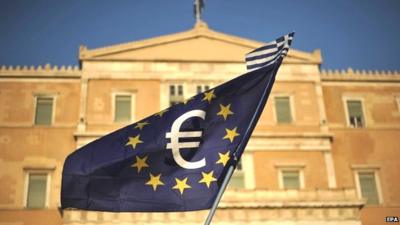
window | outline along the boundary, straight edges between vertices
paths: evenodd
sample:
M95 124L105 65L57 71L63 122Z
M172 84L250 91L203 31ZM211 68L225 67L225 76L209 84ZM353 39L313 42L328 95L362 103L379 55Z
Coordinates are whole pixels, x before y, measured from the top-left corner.
M132 120L132 95L130 94L118 94L116 95L115 96L115 108L114 121L117 122L128 122Z
M305 189L304 172L305 164L287 164L283 163L285 164L276 164L275 166L277 167L278 171L278 179L279 188L282 189Z
M362 101L360 100L347 100L347 106L348 118L348 122L350 126L355 128L360 127L364 127L365 125L362 107Z
M197 94L207 91L211 88L210 87L209 85L197 85Z
M400 96L396 96L395 98L396 100L398 111L400 111Z
M48 174L46 173L29 173L28 176L27 192L26 207L29 208L36 209L43 208L47 206L47 200Z
M36 99L36 103L35 122L34 120L35 125L50 125L52 124L53 116L53 107L54 97L48 96L37 96Z
M171 85L169 86L170 88L169 92L170 100L170 106L177 104L178 104L184 101L183 85Z
M300 184L300 171L298 170L283 170L282 172L281 170L282 188L285 189L300 189L301 185Z
M288 96L278 96L274 98L276 99L275 100L276 116L278 124L279 123L291 123L292 121L292 116L290 104L290 97Z
M377 185L377 183L374 171L359 171L358 174L359 190L361 197L366 199L367 200L367 204L376 205L380 203Z
M240 159L238 163L235 171L231 178L230 182L229 183L229 187L234 188L243 188L245 187L244 182L244 173L242 165L242 159Z
M236 169L238 171L242 171L243 169L242 163L242 159L240 159L237 164Z

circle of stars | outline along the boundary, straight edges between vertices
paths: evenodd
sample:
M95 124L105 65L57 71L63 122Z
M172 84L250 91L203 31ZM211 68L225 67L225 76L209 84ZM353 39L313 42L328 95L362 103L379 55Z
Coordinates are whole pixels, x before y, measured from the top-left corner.
M149 178L145 184L152 187L153 191L158 191L161 186L165 186L162 177L162 173L153 174L152 172L149 172ZM175 185L170 189L177 190L182 196L186 190L192 188L189 177L185 177L182 179L175 177ZM209 171L201 171L201 179L197 181L200 184L204 184L208 189L211 187L212 183L218 181L214 174L214 169ZM150 169L152 167L147 163L148 156L146 155L141 157L139 156L135 156L135 161L130 167L136 168L138 175L146 168ZM235 114L231 109L231 104L219 104L220 110L215 114L221 117L224 121L228 120L231 116ZM222 152L218 152L218 159L214 164L219 164L224 168L228 163L231 158L229 149L228 151ZM231 129L225 128L226 133L222 140L226 139L231 143L233 143L236 137L241 136L237 131L238 127L234 127ZM128 137L128 141L124 146L131 146L134 151L138 145L144 143L140 138L140 134L134 136ZM214 90L210 90L210 91L203 93L202 101L205 101L210 104L216 97ZM147 126L151 123L147 120L142 122L138 122L134 125L134 129L141 131ZM165 109L153 115L161 119L165 113L169 111L169 109ZM183 103L184 105L195 98L188 98Z

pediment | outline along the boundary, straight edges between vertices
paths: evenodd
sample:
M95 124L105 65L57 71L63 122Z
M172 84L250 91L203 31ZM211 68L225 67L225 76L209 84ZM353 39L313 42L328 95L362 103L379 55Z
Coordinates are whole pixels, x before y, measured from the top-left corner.
M209 29L205 23L199 23L192 29L188 31L148 39L140 41L131 42L102 48L92 49L81 47L80 52L80 60L120 61L184 61L207 62L244 62L244 55L265 43L217 32ZM320 52L309 53L291 49L288 56L285 60L286 63L321 63Z

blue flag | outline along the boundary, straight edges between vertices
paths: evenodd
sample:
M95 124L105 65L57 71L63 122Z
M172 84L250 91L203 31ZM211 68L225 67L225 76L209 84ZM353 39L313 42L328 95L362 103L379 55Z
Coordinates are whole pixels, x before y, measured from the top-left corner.
M263 109L274 82L276 73L287 51L277 48L273 63L258 68L245 74L203 93L197 95L185 101L100 138L79 149L67 157L63 169L61 198L62 208L73 208L100 211L127 212L131 211L152 212L185 211L208 209L212 204L230 165L236 165Z

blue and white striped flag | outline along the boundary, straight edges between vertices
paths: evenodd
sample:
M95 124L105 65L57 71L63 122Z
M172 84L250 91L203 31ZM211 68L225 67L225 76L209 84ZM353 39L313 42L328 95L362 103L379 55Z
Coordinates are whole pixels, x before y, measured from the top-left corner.
M262 67L270 65L274 63L279 59L284 58L287 54L293 38L295 32L292 32L273 41L266 44L266 45L256 49L246 55L246 65L248 70L253 70Z

